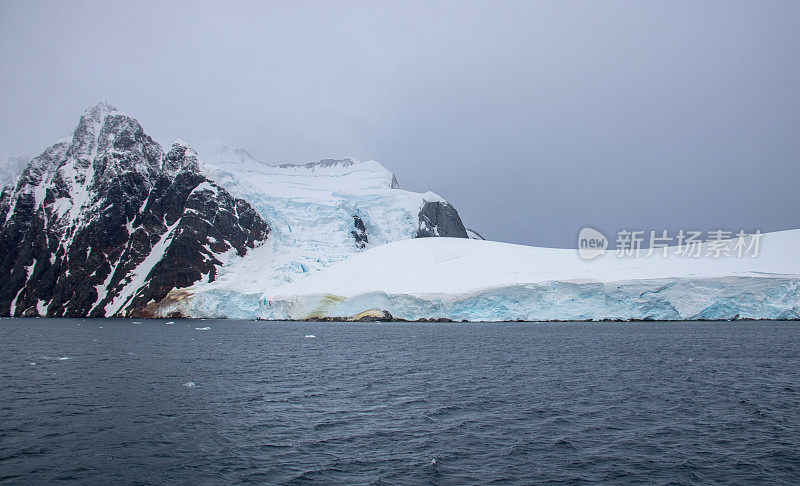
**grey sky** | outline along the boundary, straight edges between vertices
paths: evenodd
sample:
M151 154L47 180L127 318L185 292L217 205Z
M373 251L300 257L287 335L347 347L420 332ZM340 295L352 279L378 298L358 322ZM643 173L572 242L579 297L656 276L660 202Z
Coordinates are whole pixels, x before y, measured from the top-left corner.
M547 246L573 246L578 229L588 224L611 234L620 229L760 229L765 232L800 227L797 187L800 177L800 2L429 2L279 2L148 2L20 2L0 0L0 154L36 153L72 130L81 111L103 98L138 119L159 142L222 140L245 149L264 162L301 162L344 155L377 160L395 172L403 188L435 191L453 202L467 224L491 239Z

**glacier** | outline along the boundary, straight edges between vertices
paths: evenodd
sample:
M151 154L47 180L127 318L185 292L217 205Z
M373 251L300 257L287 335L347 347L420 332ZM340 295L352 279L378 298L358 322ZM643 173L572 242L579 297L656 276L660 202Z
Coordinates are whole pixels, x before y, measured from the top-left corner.
M450 204L433 192L419 193L400 189L394 174L376 161L363 162L352 158L328 159L301 165L268 165L257 160L244 150L231 147L221 142L195 144L203 174L237 197L248 201L270 225L271 231L266 243L251 250L242 258L236 258L220 267L214 282L201 282L187 289L175 290L162 305L161 314L176 313L196 317L254 318L258 316L259 303L263 289L286 285L366 250L392 242L415 238L421 229L420 216L424 206L431 203ZM361 245L354 237L360 224L366 237Z
M198 148L204 174L237 197L247 200L271 225L272 231L266 243L220 267L216 280L173 291L162 304L159 314L241 319L291 320L306 319L377 319L474 321L734 319L796 319L800 314L798 300L800 229L761 235L758 257L680 257L675 247L641 258L619 258L611 250L592 262L580 259L576 250L531 247L471 238L414 238L421 227L420 212L426 201L445 201L434 193L417 193L401 190L393 174L377 162L351 159L325 160L308 164L270 166L257 161L245 151L218 144ZM362 220L370 241L361 248L353 241L353 216ZM737 243L729 239L730 251Z
M689 257L680 255L676 247L642 257L619 257L611 250L594 262L580 259L576 250L531 247L479 240L462 240L449 238L401 241L374 248L289 285L266 289L261 299L257 317L270 320L335 318L348 319L383 317L406 320L501 321L599 320L800 319L800 262L797 251L800 246L800 230L762 234L758 256ZM735 248L736 240L727 240L729 248Z

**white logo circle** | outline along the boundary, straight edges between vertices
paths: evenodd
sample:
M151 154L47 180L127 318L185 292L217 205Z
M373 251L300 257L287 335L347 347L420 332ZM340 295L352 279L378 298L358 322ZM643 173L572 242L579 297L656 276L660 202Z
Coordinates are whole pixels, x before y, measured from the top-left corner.
M587 260L591 260L604 255L605 251L608 247L608 241L606 237L597 230L586 226L585 228L581 229L578 236L578 251L580 258Z

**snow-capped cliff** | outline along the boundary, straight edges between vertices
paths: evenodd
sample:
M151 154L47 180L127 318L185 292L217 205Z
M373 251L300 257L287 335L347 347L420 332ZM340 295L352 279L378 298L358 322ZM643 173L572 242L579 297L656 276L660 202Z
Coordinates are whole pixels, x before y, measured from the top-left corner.
M267 319L346 318L390 315L402 319L443 319L479 321L526 320L638 319L673 320L677 319L800 318L800 229L762 235L758 256L702 256L698 258L679 256L673 246L665 258L659 251L648 257L633 258L617 257L610 251L596 261L581 260L576 250L541 248L478 240L440 239L401 241L372 249L284 287L265 289L258 316ZM737 240L729 240L729 248L734 249ZM700 247L700 255L707 255L706 248ZM749 246L753 236L744 242Z

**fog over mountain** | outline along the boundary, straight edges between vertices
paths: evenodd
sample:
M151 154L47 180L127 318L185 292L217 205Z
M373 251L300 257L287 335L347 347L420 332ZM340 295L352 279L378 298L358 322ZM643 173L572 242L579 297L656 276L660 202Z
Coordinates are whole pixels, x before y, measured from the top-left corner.
M377 161L397 175L405 189L422 192L433 188L457 208L465 224L489 239L545 246L573 247L578 230L588 224L610 235L621 229L718 229L775 231L800 227L796 198L800 153L800 5L796 2L674 2L669 4L540 2L250 3L169 2L131 5L119 2L3 2L0 12L0 159L23 154L34 155L74 130L76 114L104 99L136 117L161 146L169 148L176 136L195 146L216 139L246 150L256 159L272 164L347 157Z

